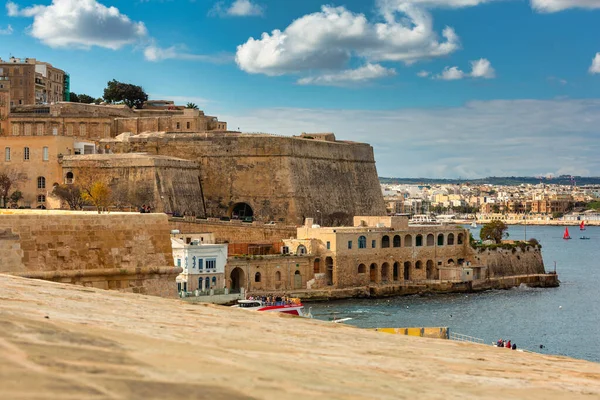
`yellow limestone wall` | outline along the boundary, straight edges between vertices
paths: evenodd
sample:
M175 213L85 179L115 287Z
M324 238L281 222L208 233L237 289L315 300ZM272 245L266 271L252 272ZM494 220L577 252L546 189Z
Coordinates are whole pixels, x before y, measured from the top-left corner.
M444 339L449 339L449 329L446 327L424 327L420 328L416 327L411 328L375 328L375 331L393 334L398 334L402 335L422 337Z
M175 297L177 293L175 278L182 269L174 267L167 216L163 214L116 213L100 214L94 212L79 212L36 210L0 210L0 273L7 273L21 276L116 290L168 297Z

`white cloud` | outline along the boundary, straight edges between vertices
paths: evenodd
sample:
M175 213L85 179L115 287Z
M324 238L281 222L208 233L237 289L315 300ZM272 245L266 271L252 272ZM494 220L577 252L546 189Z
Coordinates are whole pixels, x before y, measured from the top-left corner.
M369 63L364 66L354 69L345 70L337 73L327 74L315 77L307 77L299 79L298 83L302 85L312 84L330 86L344 86L350 84L363 82L369 80L396 75L396 70L385 68L378 64L371 64Z
M425 70L422 70L417 73L417 76L424 78L428 77L431 73L430 72Z
M235 17L260 16L264 15L264 7L252 2L251 0L235 0L228 8L224 1L217 2L209 12L209 16L219 16L226 17L224 16Z
M544 12L548 13L561 11L572 8L595 9L600 8L600 0L531 0L531 5L533 9L539 12Z
M11 35L13 33L13 29L11 25L10 24L4 29L0 28L0 35Z
M495 77L495 71L490 62L484 58L478 60L470 61L471 67L471 73L465 73L456 66L450 67L445 67L441 74L435 75L433 79L450 80L459 80L465 78L479 78L490 79Z
M132 44L147 37L147 31L145 25L141 22L132 21L115 7L107 7L95 0L53 0L49 6L37 5L21 9L14 3L9 1L6 6L9 16L33 17L33 22L29 34L51 47L65 47L72 46L80 48L88 48L95 46L113 49L118 49L128 44Z
M157 62L169 59L174 59L192 61L196 61L207 62L217 64L224 64L233 61L233 55L224 53L215 55L210 55L194 54L187 52L185 46L173 46L166 48L161 48L153 43L144 48L144 56L147 61Z
M453 67L445 67L441 74L435 76L436 79L449 80L459 80L464 78L465 77L465 73L459 69L457 69L459 68L455 66Z
M455 8L470 7L494 1L499 1L497 0L377 0L378 4L382 7L397 7L401 5L408 4L430 8L441 7Z
M596 54L589 69L589 73L594 74L600 74L600 52L598 53L596 53Z
M438 177L468 177L537 175L542 171L558 174L562 171L592 171L595 175L600 169L600 142L596 139L600 133L600 100L567 100L510 100L476 101L457 107L426 109L420 108L379 111L367 110L275 108L251 110L237 115L222 115L223 120L228 121L231 126L240 127L247 132L268 132L289 135L305 132L335 132L338 139L371 143L374 148L379 176ZM357 119L356 114L369 116Z
M490 62L486 58L481 58L481 59L470 62L472 69L470 76L474 78L481 78L490 79L495 77L495 71Z
M371 22L362 14L353 13L344 7L323 6L320 12L305 15L292 22L284 31L274 30L270 33L263 33L260 39L251 38L237 48L236 61L240 68L249 73L258 73L271 76L287 74L301 74L309 71L320 70L330 73L344 69L350 60L354 58L363 59L371 63L386 61L403 62L409 64L419 60L447 55L457 50L460 46L458 37L452 28L447 27L441 32L445 40L440 41L434 30L430 13L406 4L394 9L381 9L383 22Z

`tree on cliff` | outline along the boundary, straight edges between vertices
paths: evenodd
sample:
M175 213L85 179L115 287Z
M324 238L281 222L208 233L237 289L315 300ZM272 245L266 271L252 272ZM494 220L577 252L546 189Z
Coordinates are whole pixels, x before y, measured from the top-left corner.
M188 109L192 109L197 110L200 108L194 103L187 103L186 108Z
M123 83L113 79L107 83L107 88L104 89L104 100L109 103L122 102L132 108L142 108L145 101L148 101L148 96L141 86L125 83Z
M492 240L496 243L500 243L504 237L508 237L508 227L503 221L497 220L493 221L483 225L480 232L480 237L482 241L488 240Z

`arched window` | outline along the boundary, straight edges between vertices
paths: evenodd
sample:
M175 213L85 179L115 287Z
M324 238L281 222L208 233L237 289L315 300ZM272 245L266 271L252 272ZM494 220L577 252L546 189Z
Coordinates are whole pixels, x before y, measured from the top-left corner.
M419 235L416 236L416 241L415 245L418 247L423 246L423 236L419 234Z
M261 276L260 272L256 272L255 277L255 282L257 283L261 282Z
M404 239L404 247L412 247L412 236L410 235L406 235Z
M37 178L37 185L38 189L45 189L46 187L46 181L45 177L41 176Z
M365 236L360 236L358 239L358 245L359 249L361 249L366 248L367 240Z
M209 290L210 288L210 279L211 278L207 277L205 279L205 290Z
M358 267L358 273L361 274L366 273L366 265L364 264L360 264Z
M282 272L278 271L276 273L276 281L281 281L281 273Z
M307 250L305 246L303 245L299 245L297 249L296 254L300 255L304 255L307 254Z
M463 234L461 233L459 233L457 237L457 244L463 244Z
M390 241L389 236L385 235L382 238L381 243L382 243L381 247L384 248L389 248L390 246Z
M422 261L418 260L420 261L417 261L415 265L415 269L421 269L422 267Z
M213 287L216 286L217 282L217 278L216 277L212 277L212 285Z
M454 245L454 235L453 233L449 233L447 239L447 245Z
M399 235L395 235L393 238L393 246L394 248L401 247L401 239Z
M45 203L46 201L46 196L44 195L38 195L37 198L37 202L40 203Z
M432 234L428 234L426 240L427 246L434 246L435 242L434 241L434 235Z
M443 234L439 234L437 240L437 245L439 246L443 246L444 244L444 236Z
M67 172L65 182L67 184L72 184L74 176L72 172Z

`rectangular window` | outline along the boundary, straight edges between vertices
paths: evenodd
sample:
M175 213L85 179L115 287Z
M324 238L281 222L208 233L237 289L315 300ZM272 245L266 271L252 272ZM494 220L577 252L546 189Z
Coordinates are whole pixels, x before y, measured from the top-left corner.
M52 129L52 134L55 136L59 135L58 134L58 128L54 127Z
M68 125L67 126L67 136L72 136L73 134L73 126L74 125L70 124Z
M177 259L177 267L181 267L181 259Z
M350 241L352 240L348 241L348 249L352 249L352 241Z
M192 123L188 122L186 124L187 129L189 130L191 128L191 124Z
M37 124L37 133L35 133L39 136L42 136L44 133L44 125L42 124Z
M203 259L198 259L198 266L199 270L203 270L204 266L204 264Z
M216 259L207 259L206 262L206 269L216 269Z
M19 125L17 124L12 124L12 135L17 136L19 135Z
M85 136L86 134L86 126L84 124L80 124L79 131L79 135L81 136Z
M372 240L372 248L376 248L376 240Z
M43 161L48 161L49 159L49 151L48 147L43 147Z
M6 147L5 150L5 161L10 161L11 156L10 151L10 147Z
M31 125L29 124L25 124L24 129L24 135L29 136L31 135Z
M176 129L180 129L180 124L178 121L176 124Z
M29 160L30 158L30 152L29 147L25 147L24 150L24 160Z
M326 245L327 250L330 250L331 248L331 244L329 240L328 242L327 240Z

